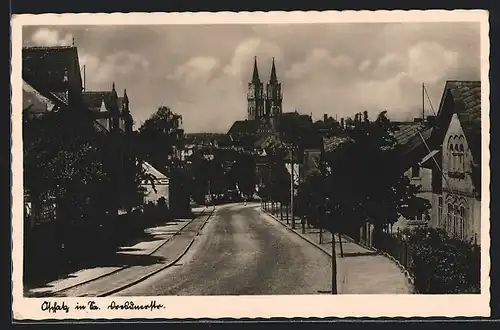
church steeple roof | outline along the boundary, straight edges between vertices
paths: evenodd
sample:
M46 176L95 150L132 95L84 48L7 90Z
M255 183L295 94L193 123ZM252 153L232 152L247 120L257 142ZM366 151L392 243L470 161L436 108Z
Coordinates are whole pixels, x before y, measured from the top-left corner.
M278 82L276 73L275 62L274 58L273 56L272 65L270 80L270 83L276 83Z
M253 71L252 82L260 82L260 80L257 65L257 58L255 55L254 62L254 66Z

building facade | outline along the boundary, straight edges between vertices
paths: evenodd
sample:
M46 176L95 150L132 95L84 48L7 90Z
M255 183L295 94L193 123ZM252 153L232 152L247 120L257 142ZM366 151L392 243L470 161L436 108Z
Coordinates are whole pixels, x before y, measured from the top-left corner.
M275 62L273 57L271 73L269 81L266 85L265 92L263 84L260 80L257 63L257 58L255 58L252 79L248 84L247 103L248 101L247 118L249 120L254 120L268 125L276 130L278 125L279 117L282 112L282 103L283 97L281 85L277 77Z
M437 163L442 169L433 171L433 211L434 217L432 225L443 229L452 236L473 243L480 244L481 235L481 85L479 81L448 81L445 86L436 120L437 124L431 142Z
M401 159L409 159L413 162L405 173L410 179L413 184L420 186L420 196L430 201L432 206L427 219L423 215L421 219L399 219L398 226L405 226L416 220L423 220L425 225L445 230L450 236L480 245L481 221L481 84L477 81L447 81L445 85L437 115L425 125L421 127L411 140L415 141L413 145L420 144L420 147L406 148L412 151L402 155Z
M471 146L468 141L456 112L452 117L445 136L442 147L442 169L443 173L442 188L442 192L438 197L437 222L435 225L446 230L450 234L464 240L471 241L480 244L481 201L480 196L480 192L476 188L472 172L475 166L475 162L471 148L480 146Z
M124 91L123 97L119 97L115 88L115 83L113 83L111 91L86 91L82 93L83 102L86 107L92 111L92 114L95 120L109 131L111 132L120 131L127 134L131 134L133 127L133 120L130 111L130 104L126 89Z

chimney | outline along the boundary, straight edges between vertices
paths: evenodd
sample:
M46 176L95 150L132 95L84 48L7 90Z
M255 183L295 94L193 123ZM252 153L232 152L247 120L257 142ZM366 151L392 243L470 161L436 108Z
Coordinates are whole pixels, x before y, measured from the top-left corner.
M327 122L328 118L328 115L325 113L323 117L323 121L326 122Z

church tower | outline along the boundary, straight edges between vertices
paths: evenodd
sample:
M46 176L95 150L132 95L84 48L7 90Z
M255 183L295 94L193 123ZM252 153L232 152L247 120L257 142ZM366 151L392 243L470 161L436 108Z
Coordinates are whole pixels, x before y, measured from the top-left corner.
M126 89L124 89L124 93L122 101L122 119L124 122L124 127L125 133L129 134L130 133L132 132L133 124L133 120L130 112L129 101Z
M279 118L282 113L282 101L283 97L282 93L281 84L277 78L274 56L273 58L271 73L269 82L266 86L265 110L266 116L270 119L270 123L271 123L274 130L277 130Z
M255 56L254 63L253 74L251 82L248 85L247 102L248 100L248 120L260 120L265 117L264 108L264 101L263 84L260 80L257 65L257 59Z

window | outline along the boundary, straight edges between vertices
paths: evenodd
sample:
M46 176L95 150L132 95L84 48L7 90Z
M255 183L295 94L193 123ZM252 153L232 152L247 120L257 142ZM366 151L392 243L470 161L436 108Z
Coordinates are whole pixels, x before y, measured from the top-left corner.
M448 204L447 207L447 220L445 223L444 229L447 231L451 230L452 217L453 213L453 208L452 204Z
M466 233L465 220L465 207L461 206L460 209L460 217L461 221L460 226L460 237L461 239L465 239L467 235Z
M418 165L414 165L411 170L411 177L414 178L419 178L420 176L420 167Z
M415 219L415 220L420 221L422 220L422 214L418 214Z
M463 173L465 169L464 162L464 148L463 144L460 144L458 147L458 153L457 151L458 157L458 171L462 173Z
M449 153L448 152L449 167L449 171L452 172L453 172L455 168L454 165L454 155L453 157L454 149L453 144L450 144Z
M457 230L458 212L458 207L454 205L453 208L453 224L452 231L453 235L455 235L457 234Z
M459 146L457 143L454 147L455 152L453 153L454 163L454 172L460 172L460 168L459 153Z

